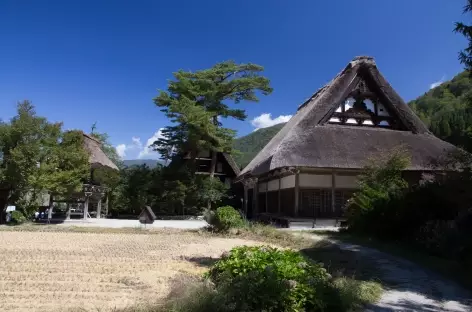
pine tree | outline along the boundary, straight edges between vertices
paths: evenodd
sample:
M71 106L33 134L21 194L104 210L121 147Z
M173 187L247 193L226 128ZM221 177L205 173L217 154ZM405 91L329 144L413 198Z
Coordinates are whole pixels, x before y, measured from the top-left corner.
M233 118L244 121L246 115L244 110L231 108L227 102L239 103L243 101L258 102L257 92L267 95L272 91L268 79L260 75L263 69L261 66L253 64L237 64L231 60L217 64L209 69L193 72L177 71L174 75L175 80L169 82L168 91L160 91L159 95L154 99L155 104L161 108L175 125L163 129L163 138L155 142L155 148L166 159L171 159L175 154L189 153L194 159L199 151L204 150L232 152L232 141L235 134L233 130L223 127L218 118Z
M465 24L461 22L457 22L454 31L461 34L465 36L468 41L468 47L459 53L459 60L465 65L466 69L470 72L472 71L472 26ZM464 14L472 12L472 0L467 0L467 3L464 8Z
M174 124L165 128L162 132L163 137L154 143L154 148L161 154L164 159L169 160L188 155L191 161L184 166L189 170L195 172L194 163L199 152L207 150L211 152L210 179L215 175L217 152L224 152L231 153L235 131L222 126L219 118L233 118L245 121L246 115L244 110L231 108L229 103L237 104L243 101L258 102L258 92L266 95L272 92L268 79L260 75L264 68L254 64L237 64L231 60L214 65L212 68L193 72L177 71L174 75L174 80L170 81L166 91L160 91L154 101ZM216 184L189 177L186 182L175 180L174 184L181 194L185 188L187 193L199 188L198 183L215 186L215 193L223 189ZM212 195L206 204L210 206L212 201L219 196ZM175 197L173 193L169 190L170 197ZM180 194L178 198L184 198Z

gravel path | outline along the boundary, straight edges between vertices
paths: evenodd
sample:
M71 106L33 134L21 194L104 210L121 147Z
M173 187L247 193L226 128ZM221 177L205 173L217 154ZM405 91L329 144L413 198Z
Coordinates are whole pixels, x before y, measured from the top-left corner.
M372 312L385 311L420 311L437 312L441 311L462 312L468 312L472 311L472 295L467 291L451 281L446 280L434 273L422 268L416 264L411 262L368 247L334 241L341 249L358 252L363 256L376 263L382 274L379 278L387 289L384 293L379 302L367 308L366 311ZM314 240L320 237L313 236Z

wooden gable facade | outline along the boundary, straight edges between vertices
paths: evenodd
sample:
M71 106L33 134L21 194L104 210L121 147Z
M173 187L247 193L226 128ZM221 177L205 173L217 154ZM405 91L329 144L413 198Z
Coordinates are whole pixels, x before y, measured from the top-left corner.
M289 121L239 174L237 180L244 184L244 209L249 217L263 213L293 217L320 218L336 218L342 215L346 202L358 188L357 177L370 159L382 157L395 149L405 150L411 158L411 163L405 172L408 180L418 181L423 173L435 171L434 164L457 148L434 136L395 91L380 73L373 58L369 57L357 57L348 64L345 69L326 85L320 89L298 108L297 112Z
M232 156L226 153L216 152L217 154L216 169L214 175L220 179L224 183L228 186L231 186L236 177L239 175L240 171ZM196 162L196 174L209 175L211 170L211 165L212 155L213 151L202 151L197 155Z

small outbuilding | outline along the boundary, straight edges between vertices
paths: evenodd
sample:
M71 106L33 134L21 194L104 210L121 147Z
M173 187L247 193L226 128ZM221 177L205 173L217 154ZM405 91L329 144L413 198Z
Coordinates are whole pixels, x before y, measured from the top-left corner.
M145 206L141 212L138 218L140 223L143 224L151 224L155 221L156 217L156 216L152 210L151 207L147 206Z

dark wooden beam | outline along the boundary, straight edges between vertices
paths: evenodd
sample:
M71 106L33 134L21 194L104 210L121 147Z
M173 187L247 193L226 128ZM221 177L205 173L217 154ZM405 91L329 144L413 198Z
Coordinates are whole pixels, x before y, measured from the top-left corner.
M281 211L281 177L279 176L278 193L278 212L280 215Z
M295 176L295 184L294 193L295 197L294 200L294 213L295 217L297 217L299 212L299 188L300 190L299 181L299 172L297 169Z
M331 199L332 203L331 204L332 211L334 214L335 210L335 201L336 183L335 172L336 171L332 170L332 180L331 195Z

